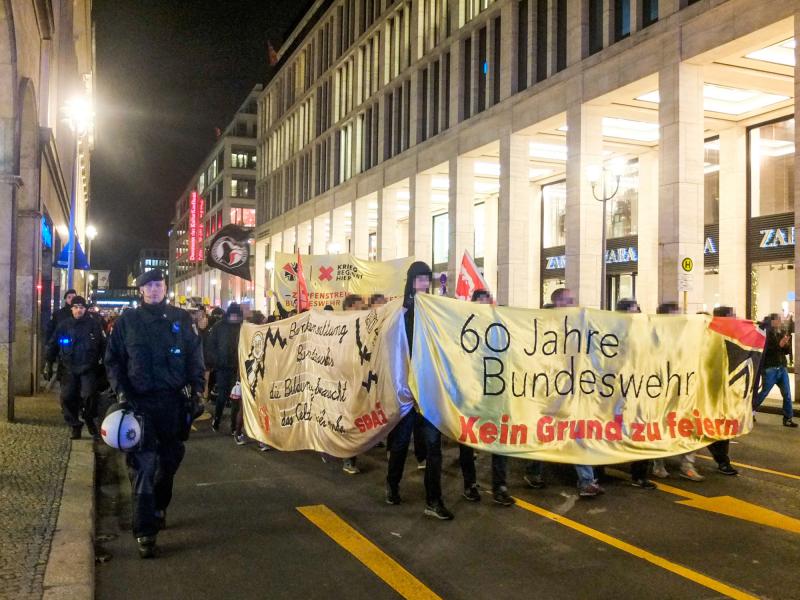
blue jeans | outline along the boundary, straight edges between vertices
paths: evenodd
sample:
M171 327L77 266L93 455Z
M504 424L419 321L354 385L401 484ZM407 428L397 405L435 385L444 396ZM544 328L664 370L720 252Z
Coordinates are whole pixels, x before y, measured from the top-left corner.
M786 367L769 367L764 370L762 380L762 387L761 391L757 396L754 403L754 409L760 406L766 398L773 386L778 385L783 398L783 416L787 419L791 419L793 414L790 385L788 373Z

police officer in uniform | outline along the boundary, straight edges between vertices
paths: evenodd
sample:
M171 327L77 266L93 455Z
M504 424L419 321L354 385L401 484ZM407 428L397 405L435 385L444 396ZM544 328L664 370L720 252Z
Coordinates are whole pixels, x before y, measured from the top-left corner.
M137 308L126 310L116 322L108 343L105 362L109 380L121 403L131 406L142 422L143 433L139 447L126 455L133 496L133 530L141 558L153 558L156 553L156 535L165 525L166 511L172 496L173 480L185 453L184 442L188 437L192 419L199 414L200 398L204 388L204 365L200 338L194 330L190 314L186 311L166 304L166 288L163 273L156 269L143 273L136 281L144 302Z
M103 355L105 344L105 335L99 323L88 314L85 299L80 296L73 296L68 307L72 314L68 318L62 319L46 344L46 357L50 366L57 358L60 362L59 376L60 386L60 401L65 421L72 429L71 439L80 439L83 424L80 419L81 413L90 435L97 439L95 399L97 384L97 370Z

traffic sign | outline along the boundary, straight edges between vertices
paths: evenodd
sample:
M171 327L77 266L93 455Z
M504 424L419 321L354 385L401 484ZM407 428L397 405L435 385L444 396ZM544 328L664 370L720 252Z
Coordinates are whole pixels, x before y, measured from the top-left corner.
M693 269L693 262L692 258L688 257L684 257L681 262L681 266L684 272L689 273L691 273Z

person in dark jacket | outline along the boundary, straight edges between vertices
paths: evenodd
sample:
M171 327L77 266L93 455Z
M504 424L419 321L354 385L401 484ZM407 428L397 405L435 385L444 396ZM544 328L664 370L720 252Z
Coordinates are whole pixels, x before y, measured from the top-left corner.
M49 340L57 327L61 322L72 317L72 314L70 308L72 301L77 294L75 289L68 289L64 295L64 305L54 312L48 325L45 334L45 339Z
M426 494L426 507L423 514L443 520L450 520L454 518L453 513L443 504L441 486L442 457L441 442L441 433L423 416L412 409L401 420L392 432L389 448L389 459L386 483L386 503L395 505L400 503L399 484L402 478L409 444L414 427L415 419L422 419L422 431L426 448L426 466L424 479ZM426 263L417 260L408 269L404 295L404 319L409 350L410 354L413 346L414 298L417 293L429 293L432 277L432 271Z
M216 372L216 396L215 413L212 422L212 429L218 432L225 405L238 376L238 344L243 316L240 306L236 303L231 303L226 312L225 317L212 328L208 335L207 342L207 354L210 365ZM231 407L231 433L235 435L238 404L234 402Z
M783 426L795 428L799 425L793 421L793 411L791 393L787 364L787 356L791 351L791 335L784 329L781 315L774 313L769 316L766 328L766 341L762 361L762 389L754 399L753 406L754 411L763 403L773 386L777 385L782 394L783 402Z
M105 338L102 328L97 320L88 314L85 299L79 296L73 296L69 308L71 314L68 319L63 319L56 328L46 345L46 357L49 363L53 363L57 358L60 362L60 401L65 421L72 429L71 439L80 439L84 421L90 435L97 438L95 399L97 384L97 368L103 357Z
M137 541L141 558L153 558L156 553L156 535L165 525L167 508L171 500L174 477L185 454L184 442L188 437L192 419L197 416L204 385L204 366L200 338L194 330L189 312L165 303L166 288L162 271L155 269L142 274L136 282L142 296L142 303L138 308L126 310L116 322L106 350L105 363L109 381L120 402L131 407L143 422L142 440L136 449L126 453L133 496L133 534Z

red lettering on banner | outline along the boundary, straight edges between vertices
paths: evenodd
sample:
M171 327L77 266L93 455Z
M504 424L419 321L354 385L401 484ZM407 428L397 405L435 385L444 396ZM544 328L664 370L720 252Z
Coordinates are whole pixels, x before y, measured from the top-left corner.
M481 442L487 444L494 443L497 437L497 426L490 422L482 424L479 429L479 433Z
M477 443L478 439L475 433L474 428L479 418L477 417L470 417L467 421L463 416L459 415L461 426L461 434L458 441L461 442Z

